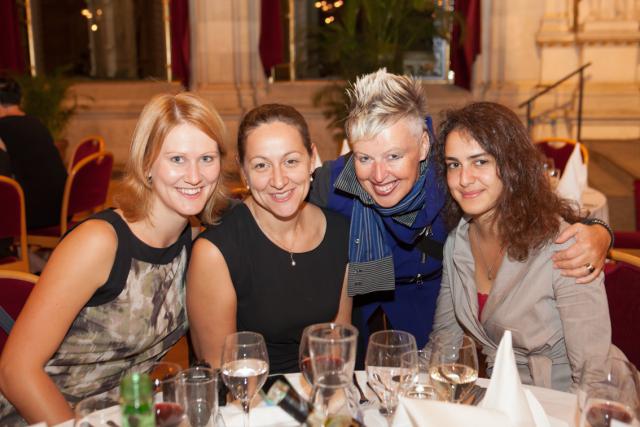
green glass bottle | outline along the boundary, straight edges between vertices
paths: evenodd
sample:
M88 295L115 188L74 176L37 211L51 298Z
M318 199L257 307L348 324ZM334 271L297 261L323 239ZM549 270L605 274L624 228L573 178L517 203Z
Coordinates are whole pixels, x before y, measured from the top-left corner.
M148 374L142 373L131 373L124 377L120 384L120 395L122 418L122 427L155 427L155 416L153 407L152 383Z

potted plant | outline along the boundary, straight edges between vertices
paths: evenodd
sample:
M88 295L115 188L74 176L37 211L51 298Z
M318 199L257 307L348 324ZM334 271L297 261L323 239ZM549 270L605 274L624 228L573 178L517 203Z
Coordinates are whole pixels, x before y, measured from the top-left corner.
M22 88L22 108L25 113L39 118L49 130L63 159L65 158L65 153L68 143L63 137L65 128L78 107L77 98L70 90L72 80L65 76L63 70L58 70L49 75L41 74L34 77L26 75L14 76Z
M343 123L347 113L347 100L345 90L348 83L360 75L374 71L382 67L393 73L403 73L403 62L407 52L420 50L428 52L432 50L434 37L448 40L454 19L460 19L457 14L442 7L442 1L426 0L347 0L344 4L340 14L334 23L318 27L312 34L310 43L323 73L333 79L331 83L314 95L314 104L323 107L323 114L330 122L328 127L333 130L334 139L341 141L344 137Z

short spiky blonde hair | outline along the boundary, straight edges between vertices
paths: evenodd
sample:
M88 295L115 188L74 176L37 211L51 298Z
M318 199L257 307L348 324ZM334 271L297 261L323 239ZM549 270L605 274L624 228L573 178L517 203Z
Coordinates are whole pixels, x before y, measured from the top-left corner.
M157 158L168 134L175 127L182 124L188 124L194 126L216 142L219 150L221 164L225 158L227 133L226 128L220 116L206 100L192 93L184 92L176 95L164 94L155 96L143 109L134 132L124 177L115 198L116 205L122 210L126 219L132 222L148 218L153 194L151 185L148 180L149 170ZM227 198L226 194L225 175L221 172L216 186L200 215L200 219L205 223L210 224L215 222Z
M371 139L399 120L406 118L414 125L417 139L426 129L425 119L427 115L427 107L426 96L423 91L420 82L409 76L398 75L387 72L384 67L376 72L360 76L352 86L346 90L350 101L349 112L345 125L346 134L350 142L366 139Z

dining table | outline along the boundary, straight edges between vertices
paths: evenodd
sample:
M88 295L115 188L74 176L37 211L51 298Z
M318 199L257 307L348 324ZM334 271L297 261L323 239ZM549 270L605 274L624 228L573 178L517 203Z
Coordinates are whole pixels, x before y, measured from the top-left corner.
M555 390L525 385L525 389L530 390L537 399L548 416L551 427L579 427L579 416L576 395ZM278 406L269 405L258 395L253 400L250 415L250 423L252 427L295 427L301 424ZM368 427L388 427L386 419L380 414L378 401L376 395L367 385L367 374L363 371L357 371L355 377L363 392L370 403L361 406L364 425ZM233 401L221 407L215 423L211 427L238 427L243 425L243 413L239 402ZM299 394L306 398L311 393L311 387L300 373L285 374L288 381ZM413 426L407 414L400 406L393 420L393 427L409 427ZM106 410L112 412L113 425L119 425L116 420L119 420L119 408L115 406ZM485 378L479 378L475 384L486 388L489 384L489 380ZM73 427L73 420L69 420L53 427ZM30 427L48 427L43 422ZM469 420L469 425L473 425L473 420Z

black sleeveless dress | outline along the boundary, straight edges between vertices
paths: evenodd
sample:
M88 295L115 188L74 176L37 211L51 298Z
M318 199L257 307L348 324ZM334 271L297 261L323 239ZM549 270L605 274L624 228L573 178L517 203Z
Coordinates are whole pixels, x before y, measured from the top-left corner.
M310 324L332 321L337 314L348 256L349 223L343 216L323 209L327 224L325 235L321 243L312 251L292 254L296 265L292 266L291 255L270 241L262 232L245 204L239 204L226 214L218 225L211 226L198 237L209 240L217 246L225 258L237 296L237 330L259 332L265 337L270 360L270 373L298 372L298 348L303 329Z

